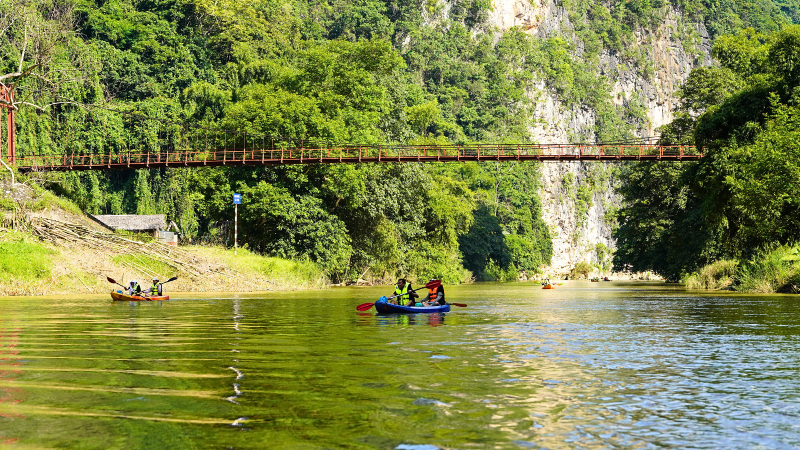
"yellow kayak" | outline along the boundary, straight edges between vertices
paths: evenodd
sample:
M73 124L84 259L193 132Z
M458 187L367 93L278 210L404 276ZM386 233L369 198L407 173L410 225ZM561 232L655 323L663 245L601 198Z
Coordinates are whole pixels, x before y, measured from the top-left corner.
M132 296L112 291L111 294L112 300L117 301L154 301L169 300L169 296L150 296L144 295L138 296L136 295Z

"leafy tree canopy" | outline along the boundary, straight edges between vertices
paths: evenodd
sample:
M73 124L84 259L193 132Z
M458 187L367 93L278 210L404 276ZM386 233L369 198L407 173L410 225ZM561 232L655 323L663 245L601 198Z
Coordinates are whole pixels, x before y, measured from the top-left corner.
M798 157L800 104L800 79L798 75L800 56L800 26L792 25L770 35L760 35L749 31L721 38L713 48L723 67L695 69L680 92L683 109L700 117L684 114L667 128L666 139L677 139L680 131L693 133L695 142L707 153L701 162L669 167L647 164L632 165L624 174L621 192L627 201L621 211L622 223L616 234L620 247L614 261L617 268L630 267L636 270L652 270L674 279L718 258L748 258L772 246L799 242L798 214L800 166Z

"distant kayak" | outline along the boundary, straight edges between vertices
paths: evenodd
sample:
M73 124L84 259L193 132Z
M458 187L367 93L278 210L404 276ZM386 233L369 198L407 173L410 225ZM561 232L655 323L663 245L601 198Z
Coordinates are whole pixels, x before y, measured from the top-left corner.
M381 298L373 304L379 314L404 313L423 313L446 312L450 312L450 305L446 304L441 306L421 307L416 307L391 304Z
M169 300L169 296L132 296L124 294L117 292L111 292L112 300L117 301L154 301Z
M543 285L542 289L554 289L554 286L551 284L545 284L547 285Z

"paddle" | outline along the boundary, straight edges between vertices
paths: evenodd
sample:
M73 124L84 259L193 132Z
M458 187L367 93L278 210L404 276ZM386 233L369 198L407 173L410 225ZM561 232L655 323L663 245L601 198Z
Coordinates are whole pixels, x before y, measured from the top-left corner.
M420 289L432 289L437 288L442 285L440 280L433 280L424 286L414 289L409 290L408 292L414 292ZM365 311L371 308L374 304L374 302L369 303L364 303L357 306L356 309L359 311ZM400 296L405 294L399 294L388 298L382 297L382 299L386 298L386 300Z
M109 277L107 277L107 280L111 283L121 286L126 292L129 288L120 284L113 279ZM143 297L145 297L145 295L140 295Z
M107 277L107 280L111 283L116 284L122 287L123 289L127 289L127 287L120 284L113 279L109 277Z
M173 277L163 282L161 282L158 284L162 285L169 282L177 280L179 278L176 276Z
M107 277L107 280L111 283L116 284L126 289L127 289L127 287L120 284L113 279L109 277ZM173 281L177 280L179 278L176 276L158 284L164 284Z

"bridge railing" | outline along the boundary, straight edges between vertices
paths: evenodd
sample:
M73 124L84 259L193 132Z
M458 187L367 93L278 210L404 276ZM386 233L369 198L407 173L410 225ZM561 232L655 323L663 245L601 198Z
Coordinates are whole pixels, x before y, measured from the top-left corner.
M658 159L665 156L669 159L701 156L694 146L618 145L547 145L525 144L471 144L467 145L386 145L378 146L344 145L321 148L249 148L229 149L225 148L189 149L175 149L183 146L163 146L158 152L120 152L112 154L28 156L17 159L17 166L21 168L40 169L53 169L117 167L115 168L183 165L276 164L324 162L328 163L349 162L431 161L541 159L586 160L597 159Z

